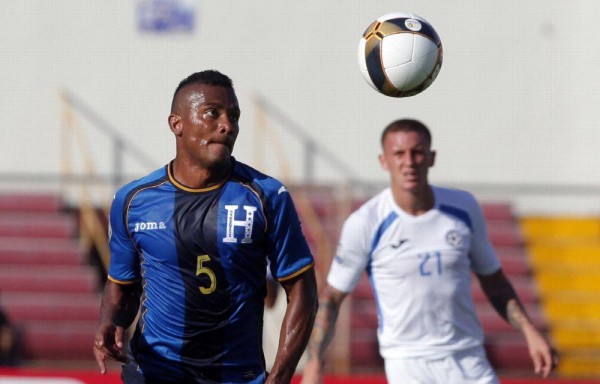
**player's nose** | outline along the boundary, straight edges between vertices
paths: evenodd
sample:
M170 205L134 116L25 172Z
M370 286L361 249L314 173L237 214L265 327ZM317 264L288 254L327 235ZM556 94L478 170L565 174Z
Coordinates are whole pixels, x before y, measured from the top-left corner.
M231 132L231 124L225 123L226 122L221 122L220 124L219 122L218 129L219 133L223 133L223 134Z
M407 153L404 153L401 159L402 164L406 166L412 166L415 162L414 156L409 152L405 152Z
M236 123L234 122L230 119L226 117L225 117L219 121L218 128L218 132L222 134L230 134L234 132L236 128Z
M238 122L228 118L223 118L219 123L217 127L217 131L219 135L226 137L226 140L231 141L232 146L238 134L239 130L237 123Z

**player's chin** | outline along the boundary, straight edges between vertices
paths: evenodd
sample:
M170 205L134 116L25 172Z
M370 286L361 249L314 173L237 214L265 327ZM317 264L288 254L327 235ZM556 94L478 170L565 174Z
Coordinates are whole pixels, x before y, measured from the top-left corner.
M409 191L418 191L420 184L421 184L419 179L417 178L410 178L408 179L404 179L401 184L402 184L404 190Z
M233 148L230 146L225 144L217 143L211 143L210 148L211 157L212 157L216 159L222 159L231 157Z
M231 160L232 154L231 150L227 147L221 145L220 148L212 148L206 160L210 163L211 167L227 166Z

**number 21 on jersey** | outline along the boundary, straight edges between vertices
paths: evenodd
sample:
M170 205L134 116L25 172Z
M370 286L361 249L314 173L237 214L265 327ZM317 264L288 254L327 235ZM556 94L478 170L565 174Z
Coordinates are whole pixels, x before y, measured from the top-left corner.
M423 276L430 276L434 274L441 275L442 273L441 252L437 251L436 252L419 254L418 256L420 260L421 259L419 267L420 274Z

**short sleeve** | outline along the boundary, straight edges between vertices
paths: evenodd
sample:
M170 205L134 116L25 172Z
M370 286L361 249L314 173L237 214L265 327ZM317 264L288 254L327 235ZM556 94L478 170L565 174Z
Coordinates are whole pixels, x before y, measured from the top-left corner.
M109 280L117 283L126 284L138 281L141 277L138 253L126 227L126 219L128 211L128 203L126 206L124 193L121 191L116 194L111 207L109 221L109 244L111 255L108 273Z
M292 278L313 267L314 265L314 259L303 233L299 218L290 194L282 185L277 192L268 198L267 203L267 231L270 244L269 249L269 255L270 269L274 278L279 281L284 281Z
M497 271L501 266L489 238L485 219L481 208L473 196L470 195L469 208L471 218L473 222L473 234L471 248L469 254L472 264L472 271L479 275L488 275Z
M327 279L328 284L340 291L347 293L351 292L355 287L359 280L362 273L366 269L369 259L371 250L372 240L367 222L358 212L352 214L345 222L343 226L338 246Z

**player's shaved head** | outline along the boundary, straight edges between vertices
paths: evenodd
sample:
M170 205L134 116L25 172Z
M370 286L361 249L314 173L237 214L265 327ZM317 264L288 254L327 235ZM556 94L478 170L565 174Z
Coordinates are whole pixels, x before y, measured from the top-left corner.
M171 107L171 113L174 113L177 108L178 99L181 92L186 86L194 84L200 84L224 87L233 89L233 82L229 77L216 70L204 70L206 71L197 72L192 74L180 82L175 91L173 97Z
M386 126L382 133L381 138L382 147L386 138L389 133L400 132L416 132L422 135L426 140L427 146L431 148L432 141L432 137L430 131L425 124L417 120L411 119L400 119L392 122Z

